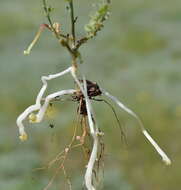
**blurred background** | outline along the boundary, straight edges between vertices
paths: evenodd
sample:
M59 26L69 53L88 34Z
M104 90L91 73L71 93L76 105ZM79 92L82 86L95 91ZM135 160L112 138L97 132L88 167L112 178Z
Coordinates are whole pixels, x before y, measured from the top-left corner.
M142 119L146 127L153 137L172 159L173 164L168 167L163 164L160 158L153 148L142 135L136 121L125 113L116 109L127 136L127 147L121 140L121 135L114 116L108 106L101 103L94 104L100 128L104 131L105 153L104 184L102 189L125 190L179 190L181 185L181 175L180 171L181 165L180 141L181 131L180 125L181 121L181 101L180 97L181 89L180 85L181 79L180 71L181 67L181 0L146 0L121 0L112 2L110 18L107 22L103 31L94 39L81 48L84 63L82 69L90 80L95 81L100 85L116 96L137 113ZM57 42L49 32L45 31L29 56L24 56L23 51L30 43L38 29L40 24L46 22L42 8L42 2L35 0L28 1L20 0L0 0L0 88L0 128L0 190L39 190L45 187L56 169L36 171L36 169L48 163L70 141L73 128L76 122L76 113L77 105L71 102L57 103L53 107L54 116L46 119L41 124L31 125L25 122L26 128L30 139L24 143L20 142L18 138L18 130L16 124L16 118L26 107L34 103L37 94L41 86L40 76L61 71L70 65L70 56ZM66 164L68 173L73 185L73 189L82 189L85 161L80 148L70 154ZM95 9L92 5L95 1L81 0L75 2L76 13L78 17L77 26L77 36L84 36L83 26L89 21L88 13ZM52 16L54 20L60 22L64 31L69 31L69 16L64 1L52 0L48 2L55 8ZM61 89L74 87L70 75L63 78L51 81L49 86L48 93ZM68 189L63 173L60 172L50 189L54 190L61 189ZM50 128L48 124L54 124L54 129Z

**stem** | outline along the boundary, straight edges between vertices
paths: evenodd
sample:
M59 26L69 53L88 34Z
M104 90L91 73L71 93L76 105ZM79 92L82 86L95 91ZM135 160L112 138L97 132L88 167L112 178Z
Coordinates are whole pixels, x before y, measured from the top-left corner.
M74 9L73 0L71 0L69 3L70 9L71 23L71 31L73 40L73 44L75 47L75 22L74 13Z
M51 27L53 27L53 23L52 22L49 14L47 5L46 0L43 0L43 7L46 14L46 16L48 20Z
M53 23L51 19L50 14L48 9L46 0L43 0L43 6L46 16L51 28L57 39L60 39L60 37L66 38L66 36L62 34L58 34L54 27L53 28Z

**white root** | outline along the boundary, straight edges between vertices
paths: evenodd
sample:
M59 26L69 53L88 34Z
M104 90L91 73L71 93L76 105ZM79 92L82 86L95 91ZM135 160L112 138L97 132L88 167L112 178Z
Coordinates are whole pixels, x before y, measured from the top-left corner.
M33 112L38 110L39 108L40 110L41 105L40 100L41 102L41 99L46 89L47 85L48 84L44 84L41 89L36 99L36 104L34 105L29 106L23 113L18 116L20 117L18 117L16 122L18 127L19 127L19 134L20 134L19 138L23 141L27 140L27 135L24 128L23 121L24 120L25 120L28 115Z
M98 140L97 133L93 134L92 133L93 140L94 138L93 146L91 154L89 161L87 165L87 167L85 175L85 184L87 189L90 190L95 190L94 186L92 185L93 177L93 170L95 162L97 158L98 144Z
M77 91L73 89L67 89L69 90L64 90L53 93L49 95L45 98L45 101L41 108L40 107L39 111L36 116L36 122L41 122L44 116L50 101L56 97L59 96L60 96L73 94Z
M70 67L65 70L61 72L54 74L53 74L46 76L42 76L42 82L44 83L45 81L45 84L47 80L51 80L62 76L70 72L71 72L72 68L73 67Z
M27 135L24 128L23 122L27 117L29 115L33 112L39 110L41 107L41 101L47 87L48 86L47 81L47 80L51 80L58 77L62 76L70 72L71 72L72 68L73 67L69 67L69 68L59 73L51 75L46 76L42 76L41 81L42 79L43 85L37 96L36 101L36 103L35 104L28 107L23 113L18 116L20 117L18 117L16 122L19 129L20 138L19 136L19 138L23 141L27 140ZM33 118L35 121L36 123L36 118Z
M153 146L158 153L161 157L163 161L166 165L170 165L171 163L171 161L165 153L158 145L149 134L144 127L144 126L140 118L131 110L127 107L115 97L108 93L108 92L101 88L102 93L113 101L122 109L131 115L138 121L139 125L141 128L141 130L144 135Z
M88 109L87 111L91 112L90 113L89 115L88 113L88 118L90 130L91 134L95 133L94 125L93 123L91 114L93 114L92 112L92 108L90 103L89 98L87 94L87 85L85 84L83 88L75 73L75 71L76 70L72 69L71 73L75 81L79 87L85 98L86 104L86 109ZM86 89L85 87L86 85Z
M46 97L44 102L41 106L41 101L44 94L48 85L46 81L51 80L64 75L68 73L70 73L80 89L85 98L87 114L88 116L88 122L90 130L93 140L93 146L91 154L88 162L86 171L85 176L85 184L87 189L90 190L95 190L95 188L93 184L93 172L95 161L96 163L98 149L99 139L98 135L99 131L97 126L93 120L94 116L93 111L90 100L87 94L87 84L85 78L83 78L83 85L81 84L76 75L76 68L73 66L59 73L46 76L42 76L41 78L43 85L38 94L36 99L36 103L35 104L28 107L17 119L17 124L19 128L20 138L23 141L27 139L27 135L24 129L23 121L29 116L30 122L41 122L44 116L50 101L56 97L58 96L74 94L77 91L74 89L62 90L51 94ZM134 112L127 107L115 97L108 93L108 92L101 88L102 93L116 103L118 106L129 114L133 116L138 122L142 132L144 135L153 146L161 157L164 162L168 165L170 165L171 161L164 152L153 139L145 129L141 120ZM32 113L35 111L39 111L36 115Z
M93 146L91 154L88 162L86 171L85 176L85 184L87 189L90 190L95 190L95 188L92 183L93 179L93 170L95 162L97 158L98 144L98 129L96 125L94 128L94 123L92 117L94 117L92 107L89 98L87 94L87 86L85 78L83 80L84 83L83 88L75 73L75 71L76 70L72 69L71 73L75 81L79 87L85 98L86 104L86 108L88 117L88 121L91 135L92 135L93 141Z
M96 124L94 130L94 123L92 119L92 115L94 117L91 105L89 98L87 94L87 87L85 79L84 80L84 92L85 96L86 106L88 117L89 125L92 137L93 137L93 147L89 161L87 165L87 169L85 175L85 183L88 190L95 190L94 186L92 185L93 177L93 170L95 162L97 158L98 144L99 139L98 138L98 128Z

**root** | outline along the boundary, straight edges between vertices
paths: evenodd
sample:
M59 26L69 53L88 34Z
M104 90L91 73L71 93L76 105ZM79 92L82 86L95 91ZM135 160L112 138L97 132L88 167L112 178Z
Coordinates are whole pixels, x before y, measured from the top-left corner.
M116 112L114 108L107 100L103 99L98 99L92 98L92 100L99 101L99 102L103 102L108 105L111 109L115 117L119 127L121 134L121 138L122 142L123 142L127 145L128 144L127 141L126 135L124 131L121 123Z
M54 159L49 162L47 166L39 169L49 169L55 164L59 164L54 174L47 185L43 190L48 190L52 184L59 172L62 170L65 177L70 190L72 189L72 185L65 168L65 164L68 156L72 149L80 147L82 148L85 158L87 162L86 170L84 178L85 180L85 185L88 190L96 190L95 182L99 182L99 172L100 168L104 168L104 144L101 138L104 134L100 130L98 127L91 103L91 100L102 101L106 103L112 110L114 114L120 129L122 138L126 142L126 138L120 122L113 106L107 101L103 99L95 99L94 97L101 95L104 95L109 98L116 103L116 105L134 117L138 122L144 135L154 147L159 154L167 165L171 164L170 160L167 156L152 138L148 133L144 127L140 119L133 111L128 108L123 104L115 97L111 95L105 90L100 88L97 84L87 80L83 76L83 80L79 80L76 74L76 67L72 66L62 72L55 74L42 77L42 81L43 85L36 99L36 103L28 108L19 116L17 120L17 124L19 128L20 138L22 140L26 140L27 136L24 130L24 126L22 122L29 116L30 123L34 123L41 122L45 114L48 107L52 102L62 100L60 96L67 95L71 95L71 101L78 102L78 107L77 112L79 117L78 121L80 120L80 116L82 117L80 123L82 127L82 134L77 136L78 125L75 126L71 141L64 149L64 150L57 154ZM63 90L50 94L44 98L43 97L44 94L48 85L47 81L62 76L68 73L71 74L78 87L78 89ZM86 139L91 137L92 141L91 148L85 146ZM37 114L32 113L37 110ZM75 142L78 140L80 143ZM44 102L42 103L42 99Z
M80 120L80 122L80 123L82 127L82 132L81 136L79 136L77 135L78 125L75 126L71 141L70 142L66 147L64 150L57 154L55 158L51 161L48 163L47 167L41 168L44 169L50 169L54 164L58 163L58 168L56 169L54 174L47 185L44 189L44 190L48 190L51 186L56 177L61 170L62 170L66 179L69 189L73 189L72 188L71 182L67 174L65 167L65 165L68 155L71 151L72 150L79 147L82 147L86 161L89 160L87 167L87 176L85 176L86 181L84 182L88 182L86 185L86 187L90 190L90 189L89 185L91 179L91 185L92 183L94 174L96 179L97 177L97 169L94 169L94 162L96 162L98 163L98 167L100 167L100 163L103 155L103 150L101 147L101 152L97 158L98 139L99 139L97 136L97 138L96 144L94 140L93 145L93 150L94 150L90 155L90 153L89 149L85 147L85 142L87 137L89 137L89 132L87 128L88 127L87 122L87 117L89 116L82 116L81 121L80 118L80 115L78 115L78 122ZM77 144L74 144L78 139L81 142ZM91 189L92 188L91 190L95 189L92 185Z
M112 101L116 103L116 105L125 111L132 116L137 120L142 132L144 135L153 146L158 153L161 157L163 161L166 165L170 165L171 163L171 161L165 153L158 145L154 140L149 134L146 130L140 118L131 110L127 107L115 97L113 96L103 89L101 89L101 90L105 96L106 96L112 100Z
M47 167L48 169L52 167L55 163L60 162L59 166L56 170L54 174L50 180L48 184L44 189L44 190L48 190L52 184L59 172L62 170L66 179L68 185L70 190L72 189L71 181L70 180L67 174L65 167L65 163L67 159L68 155L73 148L76 148L74 147L73 146L74 141L75 143L78 128L78 124L77 124L74 129L74 130L71 141L70 142L64 149L64 150L57 154L55 158L51 161L49 162ZM77 147L81 146L80 144L79 146L75 146ZM79 118L78 119L79 121Z
M77 136L77 140L79 140L81 145L83 145L85 142L85 137L88 135L87 126L86 116L83 116L80 123L81 123L82 131L82 135L81 136Z

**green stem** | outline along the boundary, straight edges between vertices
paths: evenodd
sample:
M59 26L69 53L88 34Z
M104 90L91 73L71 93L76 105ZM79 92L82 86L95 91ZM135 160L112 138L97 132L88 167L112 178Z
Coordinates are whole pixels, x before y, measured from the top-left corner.
M57 39L60 39L60 37L66 38L66 36L62 34L58 34L53 26L53 23L51 19L47 4L46 0L43 0L43 6L46 16L51 28Z
M75 22L74 13L74 9L73 0L71 0L69 3L70 9L71 23L71 30L73 41L74 46L75 44Z

